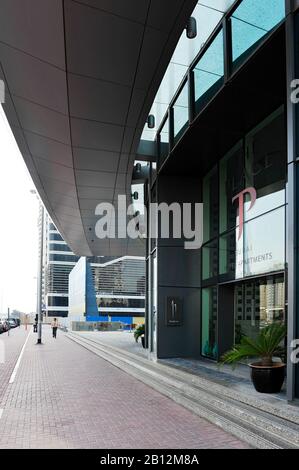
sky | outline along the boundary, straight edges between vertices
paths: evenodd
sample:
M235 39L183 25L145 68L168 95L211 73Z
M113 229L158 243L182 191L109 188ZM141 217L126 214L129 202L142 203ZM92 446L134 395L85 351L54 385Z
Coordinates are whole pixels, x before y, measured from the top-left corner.
M30 176L14 138L1 105L0 106L0 236L0 317L7 313L7 308L14 309L27 313L34 312L36 308L37 284L38 228L37 222L38 216L38 203L37 196L30 193L35 187Z

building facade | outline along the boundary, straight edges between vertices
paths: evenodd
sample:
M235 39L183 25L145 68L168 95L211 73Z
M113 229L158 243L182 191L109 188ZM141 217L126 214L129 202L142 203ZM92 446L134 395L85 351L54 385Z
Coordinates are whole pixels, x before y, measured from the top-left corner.
M79 258L71 250L59 233L45 210L44 233L44 261L45 265L44 272L44 283L45 287L44 296L44 305L46 317L68 317L68 284L69 275Z
M137 258L127 257L107 261L100 263L90 262L95 260L82 257L74 267L69 276L69 321L88 321L92 322L111 321L115 321L130 325L143 324L145 312L145 261Z
M264 326L278 320L287 324L287 399L299 398L299 366L291 358L294 342L299 337L298 254L298 160L299 0L171 0L157 1L139 0L137 10L135 2L105 2L105 8L92 8L84 2L68 2L62 10L60 2L46 0L48 16L40 2L34 0L35 14L30 23L30 42L19 2L13 0L3 7L2 17L11 27L10 33L3 27L0 75L9 91L4 108L15 137L37 189L52 219L72 251L86 257L103 255L114 258L146 255L146 335L150 357L201 357L216 361L245 334L255 337ZM185 249L185 239L173 233L167 239L161 235L161 218L152 219L150 203L203 204L203 246L195 250ZM125 224L133 218L138 230L137 212L129 216L126 203L107 213L107 237L97 236L98 203L116 206L120 195L136 201L144 200L147 208L149 226L154 225L156 232L148 240L125 236ZM57 270L74 256L52 246L49 261ZM101 308L117 303L118 285L99 291ZM115 212L125 217L115 237ZM59 297L55 288L49 297ZM127 285L128 306L131 288Z
M297 204L296 199L297 173L297 109L292 99L291 77L298 76L298 54L299 14L296 10L296 2L243 0L230 3L220 19L215 13L215 24L203 47L193 56L178 88L167 106L167 110L154 137L158 162L145 164L141 172L145 181L145 197L150 211L150 202L185 203L203 202L203 244L200 250L185 250L183 237L164 239L161 235L161 218L157 219L157 236L147 241L147 327L150 356L156 358L179 357L201 357L216 361L245 335L254 339L262 328L276 321L284 323L289 329L285 341L288 365L287 376L287 396L291 400L299 396L298 365L291 361L292 341L298 337L298 304L296 284L297 258ZM176 322L169 323L168 316L171 306L175 305L178 317ZM198 22L198 29L202 26L203 17Z
M126 257L118 258L101 256L103 257L88 257L87 261L90 268L97 306L97 312L85 317L89 321L105 320L120 321L130 324L142 322L145 314L145 262L143 257ZM43 309L46 319L53 317L67 317L69 312L69 276L81 258L75 255L63 239L46 211L40 211L39 220L39 231L43 230ZM80 278L83 287L85 284L85 275ZM42 225L40 218L45 217Z

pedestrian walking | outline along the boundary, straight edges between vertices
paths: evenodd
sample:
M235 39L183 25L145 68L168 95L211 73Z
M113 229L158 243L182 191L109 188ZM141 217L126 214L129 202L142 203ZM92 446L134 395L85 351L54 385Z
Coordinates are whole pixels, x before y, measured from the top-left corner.
M33 328L33 332L36 333L37 333L37 329L38 323L37 319L34 320ZM27 324L26 325L27 327Z
M58 325L58 321L55 317L54 320L52 322L51 327L52 325L53 338L55 338L56 340L57 334Z

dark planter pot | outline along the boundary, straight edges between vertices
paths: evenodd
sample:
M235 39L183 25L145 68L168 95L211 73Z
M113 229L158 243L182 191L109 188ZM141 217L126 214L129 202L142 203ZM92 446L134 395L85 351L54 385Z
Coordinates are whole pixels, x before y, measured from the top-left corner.
M281 363L277 363L272 366L264 366L259 363L254 363L249 365L251 369L251 375L252 381L256 390L261 393L280 393L285 377L285 364Z
M141 343L143 348L145 348L145 337L143 336L141 336Z

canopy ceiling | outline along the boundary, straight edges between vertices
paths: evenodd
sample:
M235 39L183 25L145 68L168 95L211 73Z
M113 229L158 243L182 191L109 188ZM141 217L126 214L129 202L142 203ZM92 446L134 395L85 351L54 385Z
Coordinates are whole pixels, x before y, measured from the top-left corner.
M1 0L0 31L0 77L6 83L6 101L3 107L21 152L41 198L58 229L73 251L79 255L141 255L144 249L143 244L126 239L98 240L94 231L96 221L95 208L99 202L114 202L120 193L130 195L133 165L142 130L156 93L181 33L196 3L192 0Z

